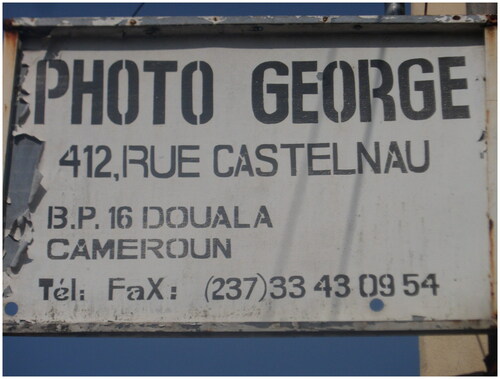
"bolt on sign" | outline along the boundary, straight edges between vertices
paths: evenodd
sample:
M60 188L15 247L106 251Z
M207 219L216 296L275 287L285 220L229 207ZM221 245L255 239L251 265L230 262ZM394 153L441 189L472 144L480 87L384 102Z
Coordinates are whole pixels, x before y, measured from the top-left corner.
M5 181L7 190L4 223L4 333L232 332L360 332L484 330L494 325L492 291L496 288L490 261L495 254L490 234L496 215L488 194L495 161L487 143L494 120L487 120L486 95L487 84L485 28L491 28L486 17L306 17L89 19L15 19L6 30L19 38Z

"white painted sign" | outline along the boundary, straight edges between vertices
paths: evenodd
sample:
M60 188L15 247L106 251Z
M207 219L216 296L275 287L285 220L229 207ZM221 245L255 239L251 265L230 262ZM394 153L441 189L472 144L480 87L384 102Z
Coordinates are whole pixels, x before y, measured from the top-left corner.
M4 268L4 332L83 331L180 331L211 324L219 331L263 330L312 330L297 323L308 323L320 330L394 329L402 322L405 329L434 327L440 322L490 320L488 209L485 131L485 77L483 44L449 38L431 41L426 36L373 36L363 41L348 35L256 38L236 36L188 37L127 41L54 39L49 46L27 41L22 56L22 89L19 93L7 211Z

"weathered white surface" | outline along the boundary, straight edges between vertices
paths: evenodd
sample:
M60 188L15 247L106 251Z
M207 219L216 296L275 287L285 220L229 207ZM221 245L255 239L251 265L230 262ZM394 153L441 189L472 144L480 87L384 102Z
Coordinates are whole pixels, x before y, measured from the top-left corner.
M208 41L195 37L123 43L95 41L56 41L48 55L68 63L69 89L61 98L46 98L44 124L34 124L37 63L48 54L43 48L24 51L23 63L30 67L23 84L31 114L14 134L30 134L46 142L39 168L43 178L41 184L47 191L36 211L31 215L33 240L27 252L31 262L22 266L20 273L4 275L4 288L10 286L12 293L3 303L16 302L18 314L4 317L4 322L102 323L112 321L127 323L324 322L490 320L488 216L486 165L484 87L484 47L432 42L430 47L422 44L423 38L372 37L370 46L348 37L318 37L262 39L226 37ZM183 67L192 62L205 61L213 71L214 116L204 125L189 125L181 113L181 80ZM130 60L138 66L140 92L138 117L129 125L115 125L107 115L109 67L119 60ZM273 69L267 71L263 84L288 84L290 113L282 122L265 125L252 112L252 72L260 63L279 60L289 68L288 75L278 77ZM389 94L395 101L395 121L384 121L382 101L372 100L372 122L360 122L358 65L360 60L384 60L391 67L394 83ZM333 61L345 61L354 69L356 110L348 122L334 123L323 112L322 70ZM103 124L91 125L90 95L84 95L82 124L71 124L73 61L84 60L85 80L91 80L93 60L104 60ZM199 173L199 177L145 178L141 166L128 163L127 178L122 170L124 145L156 146L156 170L164 172L170 163L170 146L189 145L199 147L183 154L200 161L184 163L184 172ZM222 205L232 227L220 224L215 227L143 228L143 207L193 207L198 224L205 220L206 207L212 207L212 217ZM411 103L416 111L422 109L422 93L414 90L414 81L433 81L436 111L427 120L410 120L402 113L397 68L408 59L425 58L432 66L432 72L424 74L418 65L410 70ZM467 89L452 90L453 104L469 106L469 118L443 119L438 59L444 57L464 57L466 66L450 68L452 79L466 79ZM303 83L318 83L317 94L303 94L303 111L318 111L318 123L293 123L292 71L293 61L317 61L317 70L302 73ZM165 125L153 125L153 73L142 70L144 61L177 61L177 72L167 72ZM165 245L169 239L194 239L196 252L204 253L206 239L230 240L231 256L203 259L167 257ZM70 257L79 240L85 240L90 257L94 238L103 245L109 240L129 240L123 254L137 259L115 259L103 258ZM220 177L214 174L214 146L231 145L235 151L220 150L219 170L224 171L237 166L240 146L247 145L254 176L243 169L238 176ZM329 156L313 160L313 170L329 170L329 175L308 175L306 147L296 150L297 176L291 175L291 151L280 144L329 144L312 150L312 154ZM87 178L87 157L82 150L92 144L94 169L105 154L94 149L105 144L113 154L103 171L112 173L110 178ZM128 300L127 288L115 289L110 301L111 278L126 279L113 282L115 286L144 286L146 299L151 289L148 278L157 283L163 299ZM364 173L358 173L357 143L362 143L373 156L376 141L380 146L381 174L374 173L364 159ZM131 207L132 227L111 229L110 207ZM417 296L406 295L414 289L403 281L406 274L416 274L419 285L433 273L440 288L421 288ZM261 152L277 161L277 172L271 176L257 176L257 168L269 173L272 164L256 158L255 148L263 143L277 146L276 153L268 149ZM49 207L66 207L69 221L62 229L48 228ZM72 168L58 164L71 145L76 145L81 163L74 178ZM428 141L429 167L421 173L408 170L405 142L410 141L413 166L424 165L424 141ZM362 297L360 285L361 275L375 275L380 290ZM141 260L141 239L163 240L160 259L150 250ZM119 112L127 113L127 74L121 70ZM54 290L62 285L72 294L71 279L75 279L75 300L54 300ZM96 217L78 227L78 207L95 207ZM408 172L392 166L397 156L388 152L393 141L398 145ZM335 107L342 109L342 76L335 70ZM350 294L343 298L334 295L346 292L333 281L338 274L349 277ZM313 288L327 274L333 286L331 297ZM333 143L337 143L338 169L355 169L352 175L334 175ZM56 70L47 67L47 88L54 88L58 80ZM394 292L380 287L382 275L393 275ZM372 89L381 85L377 69L370 67ZM39 279L53 279L47 301ZM274 94L264 94L267 113L275 108ZM235 228L234 210L238 206L240 222L250 224L250 228ZM49 259L48 247L54 239L68 242L52 242L52 255L70 254L66 259ZM194 94L202 87L199 71L194 76ZM375 312L370 306L375 298L383 302L383 309ZM201 113L201 98L194 96L194 113ZM270 222L258 216L262 206L268 211ZM139 159L142 153L129 151L128 159ZM173 254L179 254L179 241L172 245ZM241 279L241 294L233 286L238 286L233 278ZM281 278L285 278L286 296L280 287ZM256 278L252 293L247 292Z

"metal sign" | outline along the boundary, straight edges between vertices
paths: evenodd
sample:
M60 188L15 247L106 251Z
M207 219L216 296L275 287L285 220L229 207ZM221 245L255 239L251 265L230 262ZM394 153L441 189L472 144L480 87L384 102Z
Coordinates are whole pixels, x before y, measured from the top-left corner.
M288 22L284 33L257 33L276 22L207 21L207 28L228 26L224 33L191 34L184 24L184 32L155 32L151 18L123 26L119 34L103 20L56 21L48 28L29 20L17 20L21 49L7 184L4 250L4 333L101 332L376 331L485 329L492 325L490 261L490 203L488 199L488 149L486 135L484 18L476 17L474 33L449 33L443 20L441 33L398 33L388 27L365 35L358 30L382 25L370 18L355 24L327 18L333 27L324 30L325 20ZM336 34L335 22L351 30ZM406 17L407 26L418 25L415 19ZM249 31L231 31L230 24Z

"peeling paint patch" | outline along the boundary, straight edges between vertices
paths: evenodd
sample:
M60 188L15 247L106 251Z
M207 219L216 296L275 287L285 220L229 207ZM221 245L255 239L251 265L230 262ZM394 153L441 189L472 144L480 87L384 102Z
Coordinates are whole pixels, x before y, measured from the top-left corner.
M16 116L17 124L21 124L20 125L24 124L30 114L29 105L22 97L18 102L16 109Z
M447 22L451 19L450 18L449 16L443 16L439 17L436 17L435 20L437 22Z
M9 202L6 206L5 226L7 235L4 241L4 253L3 260L4 272L9 270L16 275L21 269L23 265L32 261L28 256L28 247L32 242L33 226L31 220L31 215L35 210L46 192L41 184L42 176L38 170L38 166L44 147L44 143L29 135L21 135L14 138L11 166L11 172L8 192Z
M89 25L96 26L115 26L121 24L126 24L127 22L122 21L125 19L118 17L110 17L108 18L100 18L88 19L89 21ZM72 26L74 22L70 21L69 20L68 25L68 26Z
M3 292L3 298L7 298L11 296L12 296L13 292L10 286L9 286L5 288Z
M227 19L224 17L212 16L214 17L201 17L201 19L205 20L213 24L216 24L224 22Z
M6 220L6 225L9 231L17 220L21 225L20 218L26 216L29 211L33 212L36 208L34 203L30 208L30 203L37 199L42 177L38 170L38 166L44 147L44 143L31 136L25 135L19 135L14 138L14 142L11 167L11 176L9 184L8 196L11 203L7 205Z
M29 72L29 65L22 63L20 69L18 79L17 90L17 94L15 114L13 129L13 136L18 135L25 133L23 126L28 118L30 114L30 103L24 98L31 94L23 88L24 81L27 76Z
M4 241L5 256L3 257L4 271L5 272L9 273L9 268L12 273L17 275L21 269L23 265L33 261L27 256L28 246L31 241L21 240L22 241L17 241L9 235Z

